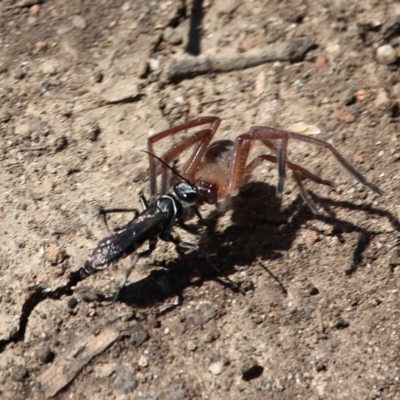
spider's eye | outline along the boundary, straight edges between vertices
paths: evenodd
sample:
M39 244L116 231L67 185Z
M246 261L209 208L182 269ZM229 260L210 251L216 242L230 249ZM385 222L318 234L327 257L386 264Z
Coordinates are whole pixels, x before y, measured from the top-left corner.
M200 195L205 202L209 204L216 204L218 200L218 189L216 185L205 181L200 180L196 182L196 186L198 190Z
M192 204L196 203L199 199L199 195L197 190L195 186L192 185L187 182L179 182L181 183L177 183L174 187L174 191L177 196L183 201L187 203Z

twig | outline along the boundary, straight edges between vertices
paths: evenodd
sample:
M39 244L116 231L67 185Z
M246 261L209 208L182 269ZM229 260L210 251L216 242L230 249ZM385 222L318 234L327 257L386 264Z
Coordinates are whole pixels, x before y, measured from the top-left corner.
M18 149L18 150L22 152L37 151L42 151L47 150L47 147L43 146L39 146L35 147L22 147Z
M124 324L120 322L119 317L112 321L96 327L81 337L73 344L45 371L37 378L40 387L46 398L54 397L58 392L72 381L82 369L85 366L96 356L105 350L123 334L123 328Z
M202 57L186 59L175 59L170 61L167 65L164 71L164 75L167 81L172 81L178 79L182 79L202 74L220 72L226 72L244 69L270 62L283 61L295 62L303 59L305 55L314 45L308 38L294 38L281 43L271 45L261 50L247 52L227 57Z

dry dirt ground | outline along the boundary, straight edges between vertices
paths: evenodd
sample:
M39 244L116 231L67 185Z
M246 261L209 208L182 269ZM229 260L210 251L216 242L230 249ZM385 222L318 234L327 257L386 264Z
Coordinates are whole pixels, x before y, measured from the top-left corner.
M155 0L108 1L4 0L0 3L0 235L0 399L118 399L400 399L400 232L400 135L397 128L400 116L400 5L388 0L323 1ZM334 189L306 182L321 214L314 216L302 200L290 176L281 203L275 198L276 166L264 164L255 171L252 181L234 198L231 210L218 219L212 206L200 208L208 223L204 240L187 234L183 237L200 244L223 273L220 277L203 257L195 252L178 255L173 246L160 242L151 257L141 259L114 308L109 305L128 260L79 282L76 273L98 241L109 233L102 219L96 217L86 226L61 236L54 233L82 224L98 205L105 207L139 207L138 193L149 194L148 183L133 179L147 169L146 142L148 136L173 125L205 114L223 118L217 137L233 139L253 125L268 125L310 134L333 143L354 165L385 192L382 197L359 185L325 150L290 141L291 158L339 185ZM111 229L124 224L132 214L114 214L108 219ZM246 69L245 63L273 49L278 54ZM225 284L227 276L241 287L244 296ZM219 61L212 64L184 62L199 58ZM172 146L172 140L160 144L159 152ZM289 52L282 49L282 43L296 46Z

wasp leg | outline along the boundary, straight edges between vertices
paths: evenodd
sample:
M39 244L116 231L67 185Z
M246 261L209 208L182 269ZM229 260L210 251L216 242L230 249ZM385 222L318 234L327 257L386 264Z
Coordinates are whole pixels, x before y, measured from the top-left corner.
M139 196L139 199L143 209L144 210L148 209L149 205L149 203L145 196L141 193Z
M204 238L204 235L200 232L194 227L186 224L185 223L180 221L179 223L179 227L191 234L194 235L199 236L202 238Z
M157 243L157 239L150 239L149 242L149 249L143 252L136 254L132 257L131 261L124 274L118 286L117 291L114 297L112 304L112 306L114 306L119 296L121 291L124 287L139 258L139 257L143 257L147 256L151 254L155 248Z
M189 233L193 235L199 236L204 239L205 235L204 234L198 231L195 227L188 225L182 220L178 220L178 223L181 228ZM203 225L207 225L207 223L205 219L204 219L199 211L196 207L191 207L191 210L195 213L199 220L199 222L203 224Z
M112 305L113 307L122 289L125 285L129 277L139 258L139 254L135 254L131 260L131 261L122 278L118 286L118 288L113 300Z
M135 216L134 215L134 220L139 214L138 210L133 208L125 209L118 208L108 209L104 209L101 207L95 207L99 209L93 214L86 219L83 223L67 229L68 230L62 231L55 231L51 234L58 235L63 235L76 232L82 228L88 225L90 221L97 217L101 215L104 219L104 223L106 224L108 230L110 231L105 215L111 213L134 212Z
M88 222L93 218L97 216L102 216L105 224L109 232L111 232L106 216L107 214L116 213L133 212L134 214L133 220L134 219L136 219L139 214L138 210L134 208L119 208L105 209L101 208L94 216L90 218Z
M193 207L193 210L195 214L198 218L200 223L205 226L209 226L210 224L202 215L199 210L195 207Z
M135 214L135 218L138 216L139 212L136 208L119 208L105 209L101 208L92 218L93 218L99 215L105 215L111 213L115 213L132 212Z

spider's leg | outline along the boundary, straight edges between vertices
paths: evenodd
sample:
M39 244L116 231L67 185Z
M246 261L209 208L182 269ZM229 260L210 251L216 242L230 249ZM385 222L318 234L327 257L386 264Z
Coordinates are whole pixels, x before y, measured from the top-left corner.
M197 143L199 143L197 147L193 151L192 155L187 162L184 169L194 171L198 164L221 121L218 117L201 117L176 126L163 131L157 134L152 136L148 139L147 148L149 155L150 198L150 202L154 202L157 196L157 177L161 171L163 175L162 180L162 194L165 194L167 183L167 172L165 167L161 167L157 164L156 159L150 155L155 153L154 148L154 144L165 138L196 127L204 125L211 125L211 127L196 133L176 146L164 153L161 157L166 163L169 163L180 155L183 151ZM182 171L184 175L188 171Z

